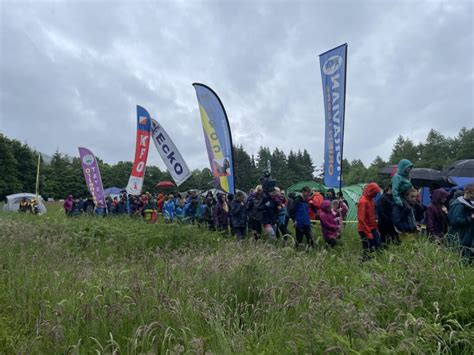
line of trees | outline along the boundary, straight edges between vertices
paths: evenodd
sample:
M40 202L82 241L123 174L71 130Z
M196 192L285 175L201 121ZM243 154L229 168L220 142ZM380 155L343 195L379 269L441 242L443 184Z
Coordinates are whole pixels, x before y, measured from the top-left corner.
M474 129L462 128L455 138L446 137L434 130L430 131L425 141L416 145L408 138L399 135L389 159L385 162L379 155L367 168L359 158L350 162L344 159L343 166L345 185L375 181L383 185L389 181L379 174L380 169L388 165L398 163L403 157L412 160L417 166L431 168L439 170L449 163L456 160L474 158ZM272 174L278 181L278 185L285 188L299 181L308 180L322 181L323 174L322 167L315 176L315 167L309 153L305 150L296 152L292 151L287 155L277 148L272 151L266 147L261 147L257 156L249 155L241 145L233 148L236 171L236 179L238 188L245 190L255 187L267 165L267 161L271 162ZM27 145L0 134L0 200L10 194L18 192L35 192L36 168L38 153ZM40 194L44 197L63 198L69 194L76 196L86 196L87 192L79 158L66 156L57 151L48 164L42 163L40 179ZM133 163L121 161L113 165L104 162L98 158L104 187L126 187ZM194 188L205 190L213 187L211 171L207 168L194 170L192 176L180 187L182 191ZM144 191L153 191L157 182L164 180L171 180L169 173L154 166L149 166L146 170Z
M351 162L343 160L344 184L349 185L374 181L382 185L388 184L388 178L379 175L380 169L387 166L396 164L402 159L408 159L414 163L417 167L429 168L437 170L441 170L450 163L457 160L468 159L474 159L474 128L462 128L456 137L446 137L439 132L433 129L429 132L426 141L416 144L408 138L399 135L396 141L388 161L385 161L378 155L370 165L366 167L361 160L357 159Z

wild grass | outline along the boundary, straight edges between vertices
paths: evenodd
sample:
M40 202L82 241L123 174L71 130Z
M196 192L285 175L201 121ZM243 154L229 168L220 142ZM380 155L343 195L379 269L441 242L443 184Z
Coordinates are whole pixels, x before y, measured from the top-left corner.
M69 219L54 211L44 216L0 214L0 353L109 353L146 354L185 353L199 354L254 353L361 353L368 354L391 353L415 353L474 354L474 274L472 268L461 263L456 255L423 240L388 249L367 262L361 264L359 240L353 230L348 229L343 237L344 245L329 251L320 242L314 251L299 251L262 242L247 241L241 244L192 226L152 225L125 217L112 219L86 218Z

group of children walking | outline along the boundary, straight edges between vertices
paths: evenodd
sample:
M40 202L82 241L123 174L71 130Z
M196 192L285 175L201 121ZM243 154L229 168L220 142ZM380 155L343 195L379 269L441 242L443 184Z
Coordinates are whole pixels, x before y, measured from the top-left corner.
M358 231L361 239L364 259L368 258L370 253L381 248L385 245L392 243L398 244L403 241L413 241L421 231L423 222L426 227L426 234L436 243L460 249L462 255L471 261L474 256L474 184L466 185L464 189L464 195L448 200L449 193L443 189L437 189L432 192L431 203L425 210L419 200L419 193L410 182L409 177L413 164L405 159L399 162L397 172L392 179L392 184L385 188L382 195L376 202L376 198L382 190L376 183L370 183L366 186L358 204Z
M312 231L312 222L319 219L322 235L328 246L333 247L339 243L344 226L344 220L348 212L348 204L340 193L336 195L334 189L329 189L324 196L317 190L304 187L299 194L291 193L287 196L277 187L268 188L264 191L260 184L247 195L239 190L235 195L219 193L215 196L210 190L206 196L198 195L196 191L189 191L184 198L178 193L154 196L148 193L139 197L123 195L119 198L107 200L107 214L128 214L134 216L146 216L147 211L161 212L166 222L171 223L175 222L195 224L206 226L209 230L234 235L240 242L249 234L257 240L265 234L268 239L273 241L281 237L286 245L290 234L288 227L291 221L294 227L296 248L302 244L304 237L310 247L315 246ZM392 183L383 190L374 182L366 184L357 206L357 229L362 243L363 259L369 258L370 254L386 245L413 240L420 231L422 223L426 226L426 234L438 244L459 247L464 256L472 260L474 253L474 184L465 186L463 195L450 199L447 191L443 189L432 190L431 203L425 210L419 200L419 194L410 181L409 177L413 164L404 158L398 165L397 173L392 177ZM74 216L74 210L85 211L92 203L78 202L69 196L64 203L66 214Z

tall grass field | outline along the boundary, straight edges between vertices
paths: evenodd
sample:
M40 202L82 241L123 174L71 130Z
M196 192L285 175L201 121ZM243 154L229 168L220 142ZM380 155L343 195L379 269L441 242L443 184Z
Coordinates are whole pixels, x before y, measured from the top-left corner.
M324 353L351 354L474 354L474 268L462 263L457 255L424 240L391 247L366 262L360 262L361 247L355 228L347 228L342 239L343 245L329 251L321 241L319 227L314 227L315 235L319 240L314 250L300 250L266 242L248 240L239 244L233 239L193 226L154 224L126 217L121 218L64 217L57 206L43 216L0 213L0 354L84 354L99 353L144 354L320 354Z

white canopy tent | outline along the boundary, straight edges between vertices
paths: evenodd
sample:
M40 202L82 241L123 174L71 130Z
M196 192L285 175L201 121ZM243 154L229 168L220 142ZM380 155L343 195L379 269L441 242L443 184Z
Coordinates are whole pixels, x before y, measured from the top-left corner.
M36 195L31 193L19 193L11 195L10 195L6 197L6 201L4 206L3 209L5 212L17 212L19 209L19 205L22 199L25 198L29 201L36 199ZM43 198L39 195L38 202L38 209L40 214L46 213L47 211L46 207L45 206Z

